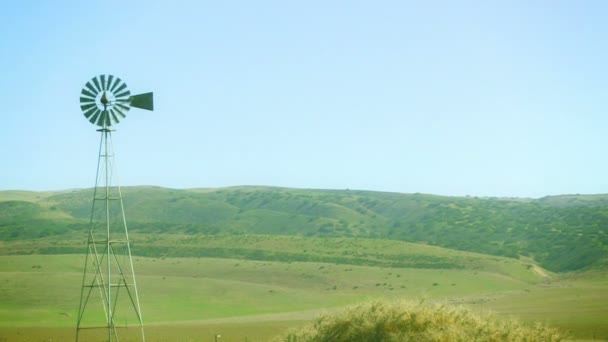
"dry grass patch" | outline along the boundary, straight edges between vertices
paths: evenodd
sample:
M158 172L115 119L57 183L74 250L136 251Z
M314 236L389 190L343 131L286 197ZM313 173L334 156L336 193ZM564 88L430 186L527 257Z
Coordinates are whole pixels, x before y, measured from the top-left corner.
M310 325L289 332L275 339L276 342L331 342L406 341L563 341L565 337L553 329L539 324L532 326L524 325L513 320L498 320L494 316L477 314L463 308L437 304L429 305L402 301L389 303L385 302L376 301L358 305L338 314L321 316Z

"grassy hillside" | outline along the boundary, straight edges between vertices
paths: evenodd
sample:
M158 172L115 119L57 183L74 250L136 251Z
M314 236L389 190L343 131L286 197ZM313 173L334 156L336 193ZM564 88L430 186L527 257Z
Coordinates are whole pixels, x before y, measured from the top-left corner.
M172 234L148 234L134 233L130 236L134 255L161 258L188 257L283 262L310 262L349 266L366 266L390 268L432 269L439 270L466 270L482 272L489 272L526 282L537 282L542 279L534 262L447 249L399 241L374 239L346 238L315 238L291 236L261 235L202 235L196 236ZM69 239L62 237L49 237L30 241L10 241L0 242L0 254L11 255L82 253L85 249L85 240Z
M565 271L604 266L608 257L608 195L582 196L555 196L535 200L462 197L447 197L419 194L406 194L343 190L314 190L256 187L181 190L152 187L130 187L123 190L130 231L151 234L206 235L245 234L286 235L310 237L378 238L413 242L499 256L516 257L529 256L551 271ZM86 229L90 213L92 189L52 193L0 192L0 240L13 241L80 232Z

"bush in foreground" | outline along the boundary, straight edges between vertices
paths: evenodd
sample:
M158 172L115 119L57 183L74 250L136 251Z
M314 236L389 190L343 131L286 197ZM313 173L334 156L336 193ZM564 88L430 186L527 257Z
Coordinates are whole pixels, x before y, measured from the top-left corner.
M499 320L490 315L479 315L463 308L441 305L424 305L401 301L393 303L383 302L371 302L355 306L339 314L322 316L314 321L311 325L290 331L274 340L278 342L367 342L374 341L378 342L407 341L561 341L565 338L557 331L539 324L532 326L527 326L512 320Z

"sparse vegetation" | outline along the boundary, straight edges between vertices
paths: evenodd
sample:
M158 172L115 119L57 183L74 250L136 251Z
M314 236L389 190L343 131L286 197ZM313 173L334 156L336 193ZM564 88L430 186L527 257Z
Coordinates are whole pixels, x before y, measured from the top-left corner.
M355 306L341 313L322 316L309 325L289 332L275 339L276 342L365 342L372 341L383 342L430 341L562 341L565 337L555 330L539 324L528 326L512 320L500 320L490 315L477 314L463 308L441 305L426 305L403 301L393 302L376 301Z

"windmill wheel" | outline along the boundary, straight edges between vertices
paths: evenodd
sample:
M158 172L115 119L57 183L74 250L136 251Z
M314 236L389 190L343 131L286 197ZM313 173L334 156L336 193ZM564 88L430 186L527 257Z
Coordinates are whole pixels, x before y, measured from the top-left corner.
M126 84L120 78L109 75L101 75L95 77L86 83L81 92L80 99L80 106L86 118L92 123L101 127L108 127L119 123L121 119L125 118L131 106L130 104L131 100L130 93Z

